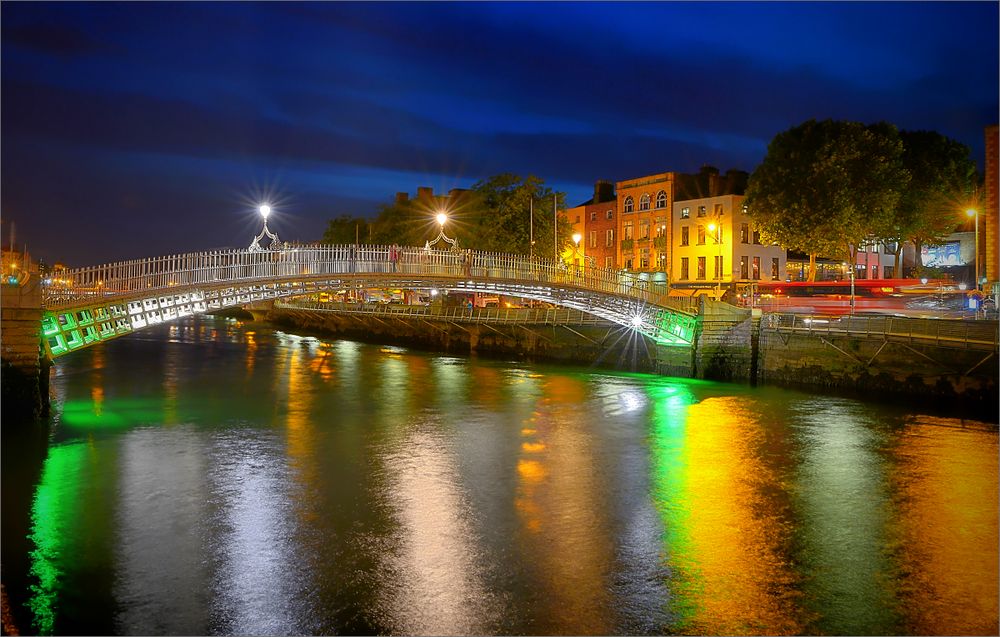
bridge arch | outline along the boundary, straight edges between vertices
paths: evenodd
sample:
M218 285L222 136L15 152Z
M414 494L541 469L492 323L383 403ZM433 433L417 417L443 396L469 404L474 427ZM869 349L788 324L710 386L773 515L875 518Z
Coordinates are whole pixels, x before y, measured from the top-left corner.
M57 357L102 341L193 314L239 306L256 301L301 296L353 286L407 289L438 289L459 292L488 292L543 301L579 310L630 328L663 345L690 346L698 317L689 299L668 297L667 290L628 274L604 268L569 268L561 263L510 254L408 247L335 245L285 246L276 251L231 250L203 252L121 262L67 271L44 292L43 341L48 356Z

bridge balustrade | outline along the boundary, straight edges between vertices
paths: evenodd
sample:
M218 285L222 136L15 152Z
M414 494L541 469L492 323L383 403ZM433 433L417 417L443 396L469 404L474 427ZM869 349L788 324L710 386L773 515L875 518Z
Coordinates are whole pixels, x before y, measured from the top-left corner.
M688 305L666 296L666 291L636 277L616 270L590 267L568 267L562 263L510 254L469 251L448 251L409 247L397 249L398 259L394 264L390 259L390 246L317 245L273 251L222 250L127 261L66 271L60 279L67 282L50 285L45 294L47 308L59 309L89 298L138 295L178 287L335 275L412 275L426 277L470 278L568 285L591 291L630 297L651 304L671 306Z

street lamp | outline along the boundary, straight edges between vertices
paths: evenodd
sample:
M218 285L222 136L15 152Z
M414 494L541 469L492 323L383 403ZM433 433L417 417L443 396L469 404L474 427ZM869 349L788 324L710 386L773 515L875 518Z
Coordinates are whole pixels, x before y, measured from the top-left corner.
M444 226L448 219L447 214L443 212L440 212L436 215L436 219L440 226L442 231Z
M267 220L272 210L268 203L263 203L258 206L258 211L263 220L263 227L261 233L254 238L248 249L249 252L260 252L264 250L260 245L260 241L266 236L271 239L271 243L269 249L281 249L282 245L277 235L269 230L267 224Z
M978 210L971 208L966 211L967 216L974 217L975 233L975 263L974 270L975 274L974 289L979 290L979 270L978 255L979 243L978 234L979 236L978 227Z
M582 238L581 233L577 232L572 235L572 239L574 243L574 265L578 267L579 244Z

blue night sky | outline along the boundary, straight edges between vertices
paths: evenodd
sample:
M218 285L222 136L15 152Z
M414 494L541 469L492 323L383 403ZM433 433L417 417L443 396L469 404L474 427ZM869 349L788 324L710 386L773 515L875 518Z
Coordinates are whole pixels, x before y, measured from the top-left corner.
M222 247L245 247L259 227L253 204L265 197L274 204L273 227L284 240L316 241L329 219L344 214L370 217L396 193L426 185L441 193L500 172L537 175L577 204L589 198L596 179L618 180L667 170L694 172L703 164L753 171L773 136L809 118L891 122L902 128L936 130L971 146L973 159L983 165L983 128L998 119L998 3L787 3L61 3L3 2L2 11L2 240L7 241L10 220L35 256L75 265Z

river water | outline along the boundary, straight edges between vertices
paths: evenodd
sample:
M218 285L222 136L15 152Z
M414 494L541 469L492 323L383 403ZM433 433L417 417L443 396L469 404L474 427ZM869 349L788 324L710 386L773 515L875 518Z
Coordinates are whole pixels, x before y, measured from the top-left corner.
M159 327L67 356L53 370L53 432L38 457L5 449L4 482L16 481L20 498L5 489L4 582L22 633L213 634L223 633L588 634L677 633L712 634L996 634L998 625L998 436L996 425L778 389L464 357L290 334L259 324L212 316Z

